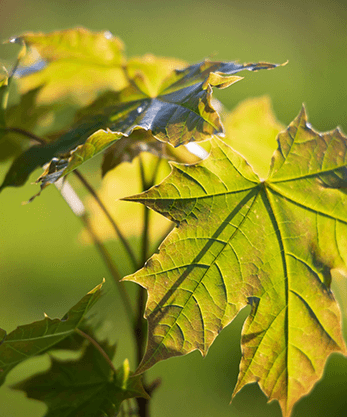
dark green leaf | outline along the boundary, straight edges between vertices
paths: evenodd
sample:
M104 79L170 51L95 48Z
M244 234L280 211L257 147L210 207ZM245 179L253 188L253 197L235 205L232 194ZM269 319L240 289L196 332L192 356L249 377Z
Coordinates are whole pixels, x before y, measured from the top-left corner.
M156 140L149 131L141 130L136 130L128 137L123 137L112 145L105 152L102 167L102 176L123 162L131 162L139 155L144 152L147 152L159 157L179 162L197 162L198 158L194 158L194 156L183 147L175 148L165 143Z
M41 88L41 86L21 96L20 102L8 108L5 113L5 119L6 129L3 133L0 146L1 146L0 160L4 161L23 150L29 147L38 144L36 140L26 135L26 132L37 134L41 134L43 130L46 133L50 132L50 127L55 119L55 109L51 106L42 106L36 107L36 100Z
M89 344L80 359L65 361L51 358L52 366L47 372L37 375L15 385L14 389L25 391L28 397L45 402L48 407L45 417L114 417L119 410L121 403L126 399L137 397L148 397L141 383L141 376L130 376L129 365L127 361L114 373L105 359L93 345ZM115 346L111 346L104 342L99 344L111 359L115 352Z
M69 166L74 166L74 169L83 162L104 149L121 136L116 133L108 132L97 129L101 124L95 121L81 125L73 131L73 137L69 134L65 135L57 141L43 145L37 145L32 147L20 155L14 162L6 175L2 185L0 187L0 191L8 186L19 186L24 184L31 172L40 166L42 166L48 161L52 160L47 173L56 175L54 181L52 176L48 177L46 182L50 183L55 181L70 171ZM56 158L52 159L56 155L62 155L61 159ZM92 130L97 130L93 135L88 134Z
M7 336L5 331L1 330L0 335L1 339L0 344L0 385L4 383L6 375L18 364L31 357L42 354L53 347L67 337L71 335L80 324L85 315L99 298L101 294L101 289L102 283L92 290L85 296L73 307L72 307L62 319L52 319L47 316L42 320L26 325L20 326L9 334Z
M270 400L277 399L285 416L289 416L296 401L311 390L314 384L322 375L327 357L334 352L347 352L341 329L341 313L330 288L332 269L338 269L347 275L347 198L347 138L338 130L323 134L316 133L307 123L306 115L303 110L286 131L278 136L278 149L273 156L269 179L261 181L241 156L217 138L212 141L212 149L210 157L198 164L189 166L174 164L172 174L159 185L142 194L124 200L142 202L178 224L161 246L159 253L150 258L145 267L127 279L138 283L149 291L146 312L149 326L149 336L147 350L138 372L142 372L161 360L198 349L205 355L220 331L232 321L241 309L250 304L252 309L242 331L242 359L235 394L247 383L257 382Z
M207 139L213 134L223 132L223 128L218 114L211 105L212 87L225 88L243 78L233 75L243 70L253 71L274 68L278 65L264 63L252 64L242 64L204 61L198 64L193 65L181 70L175 70L158 86L150 91L144 81L144 76L138 71L131 80L131 84L119 93L109 93L99 99L88 108L80 115L97 114L104 118L105 127L130 135L134 129L140 128L151 131L158 140L177 146L192 141L199 141ZM155 73L151 76L155 77Z
M51 144L31 148L16 159L6 176L0 190L8 186L18 186L23 184L34 169L46 163L54 157L58 157L48 169L49 176L44 175L39 178L43 189L46 184L52 183L78 166L75 160L70 169L68 160L75 151L76 146L82 145L87 141L91 140L90 135L102 135L102 144L106 138L107 147L111 144L110 133L95 132L99 129L110 129L113 133L115 142L122 136L128 136L133 132L139 129L150 131L158 140L171 143L175 146L192 141L197 141L206 139L215 133L224 132L218 113L213 108L211 104L212 87L224 88L241 79L234 75L243 70L253 71L274 68L278 65L263 63L242 65L232 62L226 63L205 61L182 70L175 70L157 88L157 95L153 97L148 96L141 90L150 91L145 81L145 76L140 72L136 72L129 86L118 93L109 93L99 99L81 113L82 118L77 127L64 135L57 141ZM68 157L64 156L60 159L61 154L71 152ZM96 155L94 151L90 153L88 145L88 155ZM152 70L152 76L156 78L156 73ZM85 158L81 158L80 163L84 162ZM98 147L101 151L105 146ZM81 153L85 153L83 147Z

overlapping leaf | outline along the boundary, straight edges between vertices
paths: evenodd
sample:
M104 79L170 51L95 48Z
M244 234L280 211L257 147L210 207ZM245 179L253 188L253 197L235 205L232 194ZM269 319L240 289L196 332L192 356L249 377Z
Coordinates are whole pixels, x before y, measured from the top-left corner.
M28 358L44 353L66 338L70 336L80 324L85 315L98 299L101 294L101 289L102 283L92 290L85 296L73 307L72 307L62 319L52 319L47 316L42 320L26 325L20 326L16 329L7 335L5 331L0 328L0 385L4 383L6 375L17 365Z
M250 303L252 309L242 331L242 360L235 394L246 384L257 381L270 400L277 399L285 416L289 416L295 402L309 391L322 374L327 357L334 351L347 353L341 330L340 310L330 289L331 269L336 268L347 272L347 138L338 130L322 135L309 128L304 109L286 131L278 136L278 149L273 156L269 178L265 181L260 180L243 158L220 140L214 138L210 157L197 165L187 166L174 164L172 174L159 185L142 194L125 199L142 203L176 222L177 227L161 245L159 254L154 255L141 270L125 279L139 283L149 291L146 312L149 326L149 339L146 354L137 372L142 372L161 360L198 349L204 354L222 329L229 324L243 307Z
M105 123L113 131L119 131L128 136L134 129L140 128L151 131L158 140L177 146L192 141L199 141L207 139L213 134L222 133L223 129L219 116L211 104L212 87L225 88L242 79L234 74L244 70L252 71L274 68L278 65L265 63L249 64L240 64L233 62L212 62L206 61L174 71L160 83L156 83L157 77L156 72L149 73L153 78L149 80L148 74L143 74L143 69L135 71L129 71L131 84L118 93L109 93L99 99L88 108L83 111L81 115L99 114L104 116Z
M52 133L52 126L55 126L56 117L57 113L52 106L36 106L36 99L41 90L41 86L28 92L20 97L19 103L13 105L4 112L3 117L5 129L1 133L1 147L0 160L6 160L14 155L18 154L29 147L37 144L36 140L27 136L23 132L30 132L32 136Z
M105 359L92 344L88 345L81 358L77 360L62 361L51 357L51 368L46 372L32 377L15 385L14 389L25 391L28 397L45 402L48 407L45 417L66 417L70 416L79 417L113 417L118 413L121 403L126 399L137 397L149 398L142 385L140 376L130 376L129 365L127 361L114 373ZM110 358L114 357L115 347L104 342L99 344Z
M112 90L118 91L128 84L122 68L125 62L123 55L123 42L109 32L92 32L83 28L76 28L44 34L40 33L28 33L16 38L11 39L11 42L24 43L27 52L21 62L21 67L16 74L20 76L18 83L21 93L26 93L33 89L43 86L38 97L37 105L50 104L68 100L72 100L80 105L89 104L101 91Z
M157 78L152 61L147 64L151 70L146 72L133 69L140 66L138 62L132 64L134 68L129 64L129 79L130 85L118 93L110 92L103 96L81 113L81 118L76 127L64 135L56 142L31 148L17 158L8 172L2 185L0 191L7 186L17 186L23 184L31 172L37 167L46 163L54 157L58 157L40 179L43 188L48 184L56 180L77 167L76 159L73 155L76 151L76 145L78 154L85 154L85 143L90 140L90 135L102 135L102 144L105 138L108 146L123 136L128 136L134 131L141 129L151 132L158 140L170 143L175 146L192 141L204 140L213 134L223 132L223 128L218 114L211 105L212 87L224 88L241 79L235 74L243 70L257 71L255 70L274 68L278 65L265 63L251 64L243 64L205 61L181 70L175 70L158 86L156 82ZM60 162L59 157L66 152L70 153L68 157L64 156ZM78 156L79 164L83 163L85 159ZM103 145L98 147L99 151L106 147ZM60 164L64 164L64 170L60 169ZM109 129L106 133L100 129ZM153 77L153 81L149 77L149 73ZM112 134L114 140L109 140Z

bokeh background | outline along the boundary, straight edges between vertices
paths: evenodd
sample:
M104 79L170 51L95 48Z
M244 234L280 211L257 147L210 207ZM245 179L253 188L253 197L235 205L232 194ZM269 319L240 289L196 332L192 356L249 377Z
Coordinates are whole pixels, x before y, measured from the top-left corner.
M306 104L311 125L322 132L339 126L347 133L347 7L345 1L321 0L314 2L292 1L266 1L126 0L0 0L0 41L27 31L50 31L81 26L94 30L109 30L125 41L127 57L149 53L161 56L172 56L194 63L208 57L223 60L290 62L287 66L274 70L245 75L246 80L216 94L229 110L245 98L268 94L272 99L275 112L282 123L287 124L299 113L302 103ZM81 223L73 214L54 187L50 187L30 205L20 205L35 193L38 188L29 184L40 175L37 171L25 187L5 189L0 196L0 326L10 332L18 325L43 318L43 311L52 317L60 317L89 290L106 278L106 295L93 311L99 314L111 339L118 342L117 365L127 356L134 369L134 355L124 314L111 278L94 247L81 242ZM183 358L175 358L156 365L149 373L151 378L162 376L162 384L154 396L152 405L153 417L199 416L238 417L280 417L280 410L276 403L266 404L266 398L255 384L244 388L229 406L232 390L236 382L240 354L240 332L247 308L217 339L204 359L196 352ZM347 417L347 360L339 355L333 355L328 362L324 376L309 396L300 401L294 409L293 417ZM9 389L8 385L29 374L37 361L33 361L12 371L6 385L0 389L0 417L39 417L45 414L45 406ZM18 45L0 45L0 61L10 65L18 52ZM117 263L124 274L128 273L128 267L117 241L108 241L108 249L117 256ZM83 170L96 187L100 187L100 176L97 169L100 160L86 165ZM1 182L9 164L0 166ZM44 370L48 362L47 358L38 363ZM129 282L129 292L135 292L135 286ZM82 196L84 191L74 184Z

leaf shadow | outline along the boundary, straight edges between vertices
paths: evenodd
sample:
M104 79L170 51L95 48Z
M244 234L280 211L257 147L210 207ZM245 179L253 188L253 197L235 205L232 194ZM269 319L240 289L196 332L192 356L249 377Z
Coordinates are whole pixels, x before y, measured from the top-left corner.
M259 193L259 186L258 186L251 189L249 193L239 202L213 234L209 240L200 251L190 264L175 282L167 291L166 293L157 304L157 306L147 317L150 328L155 328L165 315L167 310L172 306L164 304L173 296L175 292L197 266L197 265L209 250L217 238L229 224L230 222L241 209L253 198ZM206 266L206 272L210 266ZM197 267L201 268L201 264ZM225 247L228 243L225 243Z

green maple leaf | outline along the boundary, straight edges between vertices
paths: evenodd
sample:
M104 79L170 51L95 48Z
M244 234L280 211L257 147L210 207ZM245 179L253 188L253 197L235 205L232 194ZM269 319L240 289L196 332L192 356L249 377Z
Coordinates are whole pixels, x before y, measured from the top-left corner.
M175 70L157 86L155 82L157 75L152 65L148 64L150 68L149 75L144 73L144 66L140 70L131 72L130 84L118 93L110 92L102 96L79 114L81 118L74 128L52 143L32 147L18 157L14 162L0 187L0 191L8 186L18 186L23 184L34 169L52 160L46 171L38 180L41 184L41 189L54 182L109 146L123 136L128 136L136 130L150 131L156 139L176 146L192 141L205 140L215 133L223 133L223 128L218 114L211 104L212 87L225 88L242 78L235 75L242 70L254 71L274 68L278 65L265 63L245 64L204 61L181 70ZM149 84L148 77L153 82Z
M85 315L99 298L101 294L101 289L102 283L92 290L85 296L73 307L72 307L62 319L51 319L46 314L43 320L20 326L7 335L4 330L0 329L0 385L4 383L7 374L18 364L29 358L46 352L73 334L80 325Z
M149 337L147 350L137 372L143 372L159 361L173 356L185 354L197 349L204 355L221 330L230 323L241 309L250 304L252 308L242 331L242 358L238 380L234 395L247 383L257 382L270 400L277 399L285 416L289 416L296 401L309 392L316 381L321 377L327 357L334 351L347 353L341 330L340 310L330 289L332 268L347 272L347 138L338 130L320 135L309 127L304 109L278 138L278 149L274 154L268 179L262 181L242 157L219 139L213 139L211 154L206 160L191 166L173 164L171 175L160 184L144 193L124 199L141 203L176 222L177 226L162 244L159 253L150 258L143 269L126 278L143 286L148 292L148 300L145 314L149 324Z
M80 105L86 105L96 98L99 92L112 89L118 91L128 84L122 67L125 62L123 55L123 42L109 32L92 32L82 27L48 33L26 33L16 38L11 38L10 43L23 43L21 66L17 72L19 89L23 95L31 90L42 87L37 99L37 105L44 105L71 100Z
M126 399L137 397L149 398L142 385L140 376L131 376L127 359L115 373L110 367L106 360L93 345L89 344L81 357L77 360L62 361L51 356L51 367L48 371L34 376L13 386L14 389L25 391L28 397L45 402L48 407L45 417L66 417L70 416L79 417L113 417L118 413L121 403ZM112 359L116 348L103 341L100 345L108 356Z

